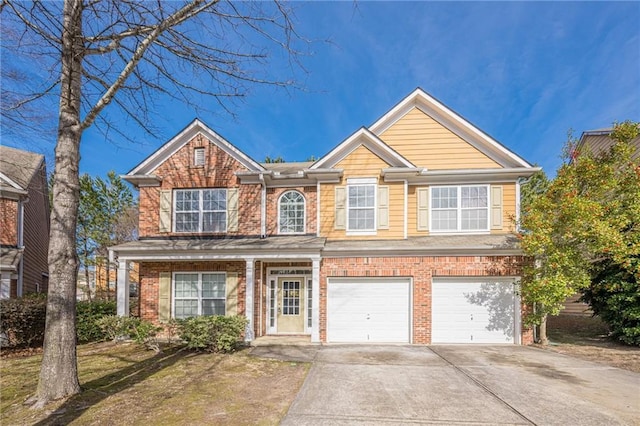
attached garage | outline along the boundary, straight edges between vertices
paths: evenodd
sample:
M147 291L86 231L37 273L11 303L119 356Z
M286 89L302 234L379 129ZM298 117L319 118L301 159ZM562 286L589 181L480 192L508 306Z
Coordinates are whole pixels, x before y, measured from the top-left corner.
M327 303L327 342L356 343L411 343L411 280L407 278L388 277L390 278L329 278L327 285L328 292Z
M459 278L455 279L434 278L432 284L432 343L519 343L520 315L519 298L516 293L513 279L495 278L470 279Z

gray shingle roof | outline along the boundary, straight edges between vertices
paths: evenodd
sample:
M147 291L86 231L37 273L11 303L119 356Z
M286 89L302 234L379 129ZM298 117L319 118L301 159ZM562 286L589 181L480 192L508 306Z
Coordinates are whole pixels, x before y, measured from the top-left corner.
M0 172L6 176L21 187L21 189L26 190L34 175L38 170L41 164L44 159L44 155L5 146L0 146Z

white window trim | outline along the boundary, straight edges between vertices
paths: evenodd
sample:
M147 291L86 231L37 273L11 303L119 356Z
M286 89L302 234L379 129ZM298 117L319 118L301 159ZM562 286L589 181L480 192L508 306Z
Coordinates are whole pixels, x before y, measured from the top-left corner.
M203 231L202 227L204 214L203 205L204 201L203 192L206 191L215 190L224 191L224 197L227 201L227 188L181 188L173 190L172 199L172 228L174 233L182 233L186 234L199 233L223 234L227 232L226 229L228 226L228 210L229 206L224 210L225 218L225 230L221 232L207 231ZM198 230L194 231L177 231L177 224L176 215L179 213L186 213L177 211L177 194L181 191L199 191L198 210L199 217L198 226ZM221 212L221 210L208 210L205 212Z
M490 232L490 210L491 202L490 185L486 184L469 184L467 185L435 185L429 187L429 232L433 234L485 234ZM465 187L485 187L487 191L487 226L483 229L463 230L462 228L461 211L462 213L461 199L462 193L461 188ZM457 219L457 230L433 230L433 205L432 190L435 188L457 188L457 205L456 209Z
M198 274L198 312L197 316L202 316L202 274L219 274L224 276L225 290L225 297L223 298L225 302L225 311L223 315L227 315L226 314L227 303L226 298L227 273L219 271L204 271L200 272L196 271L178 271L172 273L171 290L171 318L176 318L175 314L176 300L175 294L176 282L176 274ZM194 300L194 298L178 298L178 300ZM222 298L215 298L211 300L219 300Z
M277 230L278 234L289 235L301 235L306 233L306 228L307 224L306 217L306 205L307 203L304 194L297 190L287 190L282 193L278 198L277 203ZM284 195L291 192L294 192L298 194L302 197L303 203L303 228L302 232L283 232L280 227L281 222L280 220L281 206L281 202Z
M346 236L358 236L377 235L377 222L378 187L376 178L347 178L346 193ZM349 192L349 188L353 186L367 186L370 185L374 187L373 195L374 201L372 209L374 215L373 228L369 229L349 229L350 201Z
M195 147L193 153L194 157L193 158L193 162L194 166L199 167L206 165L205 164L205 148L203 147Z

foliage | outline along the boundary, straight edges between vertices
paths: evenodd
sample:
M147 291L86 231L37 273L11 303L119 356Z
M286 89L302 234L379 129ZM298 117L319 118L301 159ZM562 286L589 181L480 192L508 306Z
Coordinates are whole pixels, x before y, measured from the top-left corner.
M266 163L284 163L286 162L283 157L280 156L273 158L269 156L267 156L264 161Z
M135 209L135 202L131 190L114 171L109 171L106 179L83 174L80 178L80 192L78 216L76 231L76 248L81 267L84 271L87 288L85 290L91 300L89 269L109 265L102 260L107 258L107 247L135 239L136 235L135 224L131 225L131 217ZM124 229L129 229L128 234Z
M83 343L95 341L104 340L105 336L104 332L99 325L99 321L106 316L115 315L116 311L116 301L99 301L81 301L76 304L76 330L78 342Z
M595 275L590 286L584 291L582 300L588 303L596 315L609 325L612 337L626 344L640 346L640 281L637 276L630 273L617 265L613 265L609 262L604 262Z
M189 349L204 350L211 352L230 352L236 349L241 342L248 320L242 316L200 316L179 320L179 336L186 344Z
M2 345L12 347L38 347L42 345L44 337L46 312L46 297L41 294L31 294L22 298L0 299L0 329L7 339L3 339Z
M148 349L160 352L160 348L156 336L163 329L149 322L135 317L126 317L114 315L109 315L101 318L97 322L105 337L115 342L120 339L128 337L138 344Z
M556 176L541 193L532 196L523 207L521 218L522 246L525 254L535 258L535 263L525 268L522 283L522 293L524 301L529 304L535 304L536 311L530 313L526 319L527 324L540 324L546 316L558 314L566 298L578 291L588 287L594 274L602 262L607 262L636 277L640 274L640 263L636 255L640 252L640 202L640 168L638 161L631 158L632 147L629 142L638 134L638 123L625 122L616 124L612 136L615 142L610 149L596 155L585 149L576 155L576 141L570 138L565 149L565 160L557 172Z

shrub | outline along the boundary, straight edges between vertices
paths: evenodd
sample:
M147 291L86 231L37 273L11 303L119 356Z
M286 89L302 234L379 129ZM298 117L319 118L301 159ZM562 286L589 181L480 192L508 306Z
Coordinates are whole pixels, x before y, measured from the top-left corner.
M160 348L156 338L157 334L162 328L155 325L147 321L142 320L136 317L123 317L115 315L108 315L97 320L97 324L100 328L104 336L116 342L121 338L129 337L138 344L146 348L160 352Z
M96 322L103 317L116 314L116 301L110 301L96 300L91 302L85 301L77 302L76 309L76 330L78 342L83 343L94 341L105 340L107 337Z
M41 346L44 340L45 323L46 315L46 295L42 294L24 296L23 298L5 299L0 300L0 329L4 335L2 344L11 347L36 347Z
M628 345L640 346L640 284L634 275L620 268L616 265L604 264L595 276L589 288L584 290L582 300L588 303L595 314L599 316L610 328L612 337Z
M230 352L236 349L241 342L248 320L242 316L202 316L179 320L179 337L186 342L188 349L205 350L211 352Z

